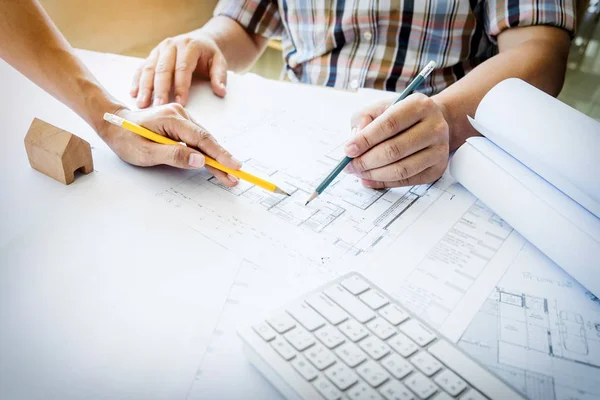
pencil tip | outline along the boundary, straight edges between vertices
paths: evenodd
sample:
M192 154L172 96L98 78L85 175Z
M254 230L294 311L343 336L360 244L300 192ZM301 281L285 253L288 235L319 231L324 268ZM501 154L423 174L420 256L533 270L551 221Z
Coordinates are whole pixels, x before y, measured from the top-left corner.
M276 193L281 194L287 196L291 196L290 194L278 187L276 187L274 191Z
M312 193L312 194L307 201L306 200L305 206L307 205L314 199L318 196L318 194L316 191Z

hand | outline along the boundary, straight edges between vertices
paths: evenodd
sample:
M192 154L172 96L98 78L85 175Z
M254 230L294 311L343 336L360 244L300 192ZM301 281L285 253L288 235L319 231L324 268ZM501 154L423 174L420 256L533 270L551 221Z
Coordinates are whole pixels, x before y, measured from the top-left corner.
M137 97L136 105L140 108L147 108L152 102L154 106L165 104L169 102L169 95L173 86L175 102L185 106L187 102L193 74L196 73L201 76L210 79L213 92L218 96L222 97L226 95L227 63L222 53L214 41L208 37L194 39L184 34L173 38L166 39L159 44L137 70L134 76L130 93L131 97Z
M421 94L413 94L397 104L390 106L391 102L379 103L359 112L352 117L352 129L355 136L345 147L346 156L354 158L345 170L360 177L364 186L377 189L430 183L439 178L446 169L449 155L449 128L441 107L433 99Z
M193 120L183 107L178 104L170 104L147 110L133 111L121 107L112 113L176 141L185 142L188 146L158 144L110 123L105 122L99 133L102 138L121 159L131 164L141 166L151 166L163 164L186 169L198 169L205 166L205 157L197 149L210 156L225 166L235 169L241 168L241 163L222 147L217 142L204 128ZM205 167L223 184L230 187L238 184L238 178L207 166Z

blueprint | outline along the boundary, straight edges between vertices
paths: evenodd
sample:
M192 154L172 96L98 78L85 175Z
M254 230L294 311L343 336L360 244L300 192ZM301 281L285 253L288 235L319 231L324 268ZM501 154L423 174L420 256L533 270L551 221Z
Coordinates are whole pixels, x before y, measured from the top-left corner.
M492 291L460 340L459 345L489 368L531 399L583 400L600 398L600 301L533 246L526 242L505 275Z
M357 177L343 173L314 201L306 206L306 201L319 183L344 156L343 147L349 137L348 121L358 103L353 93L294 85L295 96L290 100L288 83L275 83L251 76L242 78L233 76L229 83L229 95L222 101L208 93L195 109L193 98L189 109L196 111L199 121L217 135L226 148L242 161L244 170L271 181L289 193L289 197L273 194L244 181L232 188L225 187L205 171L192 172L181 179L168 181L155 195L166 203L188 224L223 246L264 267L297 264L303 268L286 268L291 276L308 275L337 276L342 260L369 257L391 243L438 198L451 183L446 177L433 185L422 185L391 190L375 190L363 187ZM260 98L250 101L236 93L256 92Z

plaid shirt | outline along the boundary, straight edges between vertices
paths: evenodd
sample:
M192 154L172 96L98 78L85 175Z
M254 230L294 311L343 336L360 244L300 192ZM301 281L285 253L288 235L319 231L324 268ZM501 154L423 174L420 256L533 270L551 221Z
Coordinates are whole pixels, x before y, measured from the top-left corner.
M505 29L518 26L547 25L559 27L574 33L574 0L220 0L214 14L229 17L241 24L247 31L266 37L281 37L285 62L285 75L290 81L355 89L363 87L400 91L432 59L439 66L421 87L420 92L434 94L453 84L476 66L497 53L496 36Z

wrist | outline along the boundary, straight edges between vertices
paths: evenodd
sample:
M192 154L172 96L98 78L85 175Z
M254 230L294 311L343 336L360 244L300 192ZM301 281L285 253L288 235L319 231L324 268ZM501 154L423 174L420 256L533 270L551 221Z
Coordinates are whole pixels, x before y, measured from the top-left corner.
M436 103L442 114L448 126L448 133L449 137L450 151L456 150L462 143L458 144L458 140L456 136L457 128L457 122L452 112L451 103L451 96L443 96L442 93L432 96L431 99Z
M118 114L122 110L127 108L125 105L114 98L101 87L96 86L88 91L89 95L86 102L86 110L84 118L100 137L105 140L111 127L110 123L104 120L104 113Z

